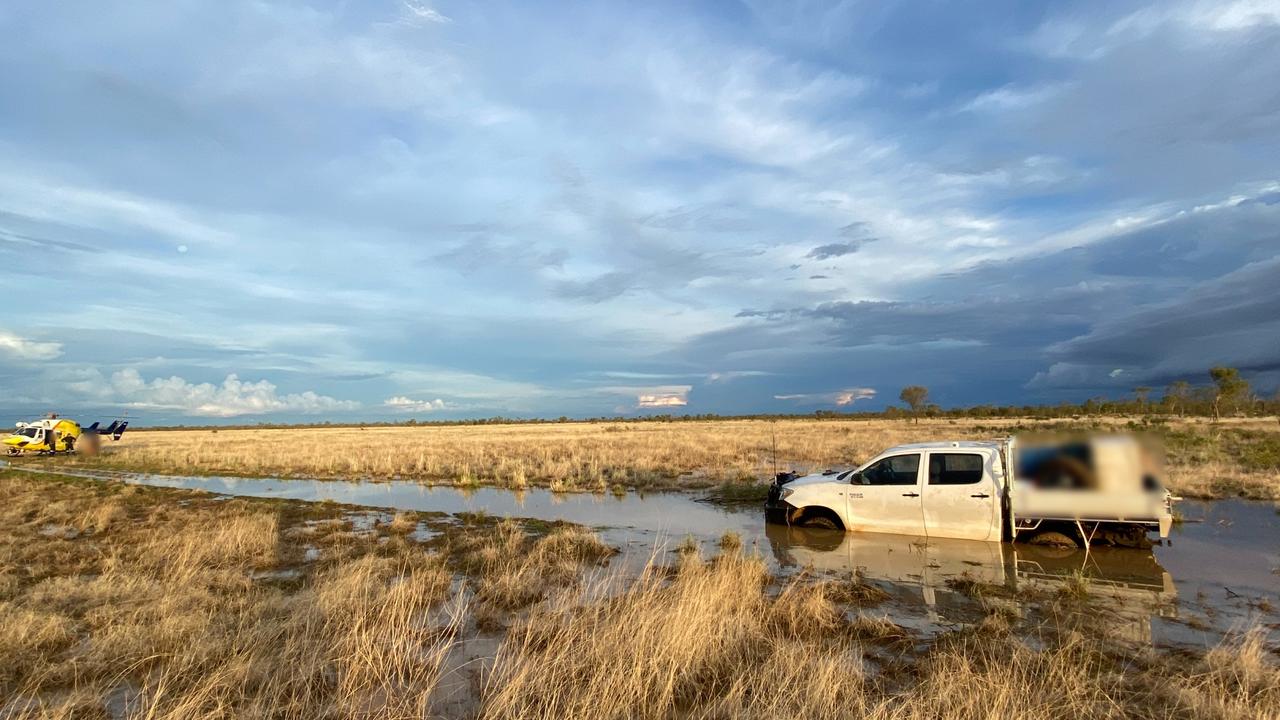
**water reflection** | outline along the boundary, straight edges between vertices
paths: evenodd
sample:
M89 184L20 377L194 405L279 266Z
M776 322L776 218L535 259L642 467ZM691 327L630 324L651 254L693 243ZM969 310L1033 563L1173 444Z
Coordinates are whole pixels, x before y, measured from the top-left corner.
M1084 578L1093 589L1165 602L1177 599L1171 575L1162 567L1150 550L1107 548L1083 549L861 533L848 533L769 524L764 532L778 566L786 568L812 567L820 571L837 574L858 574L890 582L918 584L923 588L939 588L959 580L1002 586L1014 591L1021 588L1060 589L1063 583Z
M765 528L768 548L779 568L787 572L805 569L839 578L862 577L887 589L899 604L917 604L929 623L971 622L977 613L998 604L1021 610L1029 603L1069 595L1087 596L1092 611L1106 612L1109 626L1132 642L1152 642L1151 617L1176 617L1177 592L1172 578L1150 550L1096 548L1089 550L1044 547L1031 545L844 532L770 525ZM987 608L978 607L973 598L981 595Z

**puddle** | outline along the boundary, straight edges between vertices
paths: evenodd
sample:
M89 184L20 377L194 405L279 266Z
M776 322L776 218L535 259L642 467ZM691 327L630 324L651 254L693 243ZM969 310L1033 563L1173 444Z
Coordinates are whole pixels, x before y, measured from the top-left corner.
M970 621L977 605L966 591L975 583L1004 589L1006 597L1071 593L1083 588L1117 624L1119 634L1141 642L1213 645L1223 632L1259 623L1280 628L1280 517L1274 504L1236 500L1182 502L1178 508L1189 521L1175 527L1169 544L1149 550L1094 548L1087 552L1022 545L813 530L766 524L759 506L717 506L689 493L563 494L541 489L454 488L401 481L375 483L218 477L186 477L108 473L67 473L153 486L194 489L239 496L334 502L388 510L410 510L448 513L483 512L491 515L566 521L599 528L604 539L624 552L610 564L638 570L655 554L673 552L686 535L698 537L709 555L724 532L738 533L746 552L758 551L774 572L783 575L806 571L846 578L859 574L890 591L894 621L914 627L942 627Z

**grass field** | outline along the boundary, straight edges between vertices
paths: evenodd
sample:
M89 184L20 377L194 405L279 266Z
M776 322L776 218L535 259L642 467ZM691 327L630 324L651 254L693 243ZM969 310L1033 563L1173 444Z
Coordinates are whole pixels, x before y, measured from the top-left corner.
M1052 430L1102 431L1136 429L1161 439L1169 452L1168 483L1175 492L1198 497L1244 496L1280 500L1280 425L1275 418L1226 420L1216 425L1200 418L1157 422L1109 418L1095 421L967 420L923 420L919 424L888 420L819 420L537 424L415 427L148 431L127 434L120 443L108 443L102 456L56 461L120 469L171 473L334 478L409 479L462 485L537 486L569 491L604 491L616 486L648 488L694 488L764 480L773 476L775 452L779 469L813 470L858 463L895 444L945 439L990 439L1018 433Z
M1280 718L1280 667L1261 630L1242 632L1208 652L1175 654L1113 642L1087 591L1038 599L1040 614L1053 620L1033 626L998 606L973 627L924 639L895 624L879 593L856 578L777 581L760 561L726 538L719 548L693 548L628 579L609 571L613 549L576 526L400 514L358 523L340 506L273 501L219 500L199 493L0 471L0 718L483 718L850 717L912 720L930 718Z

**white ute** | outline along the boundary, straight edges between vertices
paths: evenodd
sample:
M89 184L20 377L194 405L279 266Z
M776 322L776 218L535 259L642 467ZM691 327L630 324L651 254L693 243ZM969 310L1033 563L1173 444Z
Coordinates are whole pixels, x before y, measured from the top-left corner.
M888 449L856 469L798 477L781 473L771 488L766 510L769 521L858 532L892 533L927 537L1083 546L1100 543L1128 546L1148 545L1147 532L1157 531L1162 539L1169 535L1174 497L1161 487L1136 440L1126 437L1109 436L1059 445L1019 448L1014 438L998 441L939 442L904 445Z

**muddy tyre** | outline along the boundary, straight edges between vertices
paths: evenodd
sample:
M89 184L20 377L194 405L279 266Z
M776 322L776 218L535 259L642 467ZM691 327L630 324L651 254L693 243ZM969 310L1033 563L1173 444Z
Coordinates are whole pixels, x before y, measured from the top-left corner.
M837 516L831 511L821 508L807 508L799 513L799 517L793 520L794 524L805 528L838 531L843 530L843 526Z
M836 523L829 518L820 516L807 519L803 523L803 527L836 531L840 529Z
M1030 544L1045 547L1049 547L1067 549L1076 549L1080 547L1080 543L1073 537L1065 533L1057 531L1044 531L1036 534L1027 541Z

